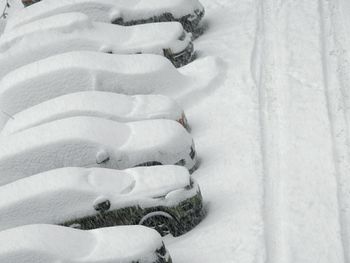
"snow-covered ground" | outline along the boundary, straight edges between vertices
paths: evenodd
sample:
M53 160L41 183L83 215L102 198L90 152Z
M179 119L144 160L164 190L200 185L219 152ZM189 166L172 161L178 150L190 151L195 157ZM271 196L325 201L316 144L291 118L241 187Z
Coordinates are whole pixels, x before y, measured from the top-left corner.
M206 92L202 92L185 108L201 159L201 168L193 175L199 181L208 210L208 216L195 230L179 238L168 238L166 242L175 262L179 263L190 262L232 262L307 263L321 262L333 263L350 262L350 224L349 129L349 94L350 74L349 67L350 21L349 17L350 3L346 0L277 1L273 0L202 0L206 10L205 23L208 27L206 33L195 42L200 57L215 55L222 59L222 78Z

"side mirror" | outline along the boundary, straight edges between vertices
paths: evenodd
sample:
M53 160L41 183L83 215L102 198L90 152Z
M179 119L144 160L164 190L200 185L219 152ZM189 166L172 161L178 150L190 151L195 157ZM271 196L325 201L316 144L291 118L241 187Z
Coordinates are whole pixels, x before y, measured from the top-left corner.
M102 164L108 162L110 159L109 153L105 150L100 150L102 151L97 152L96 157L96 163L98 164Z
M102 213L108 211L110 209L111 205L110 201L108 200L106 200L106 201L98 203L94 205L94 209L98 212Z

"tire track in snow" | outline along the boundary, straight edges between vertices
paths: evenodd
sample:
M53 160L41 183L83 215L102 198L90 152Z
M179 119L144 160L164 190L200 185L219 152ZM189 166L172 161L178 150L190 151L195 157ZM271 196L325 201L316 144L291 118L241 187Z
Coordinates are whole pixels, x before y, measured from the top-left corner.
M260 16L256 48L252 60L252 73L255 77L256 83L260 91L262 150L264 158L265 186L265 213L266 263L296 262L301 263L305 262L344 263L342 241L339 235L341 229L338 208L336 170L334 159L332 132L325 87L321 80L325 69L321 66L323 59L322 55L323 47L319 40L321 26L318 1L283 1L263 0L259 4Z
M271 180L270 175L271 164L270 160L275 159L271 156L279 157L276 153L278 145L270 143L279 135L274 136L269 129L269 123L273 125L277 125L279 116L275 116L276 118L268 120L269 112L274 111L275 105L269 103L268 100L275 101L275 96L271 91L262 86L273 79L266 80L266 75L271 75L274 70L274 62L269 60L267 52L271 51L266 47L266 27L265 22L267 17L271 15L271 10L264 9L264 2L257 0L257 31L254 49L251 60L251 67L252 75L259 92L260 114L261 140L261 153L263 161L264 185L264 196L265 202L264 206L265 234L265 262L277 262L279 258L283 258L283 250L281 246L283 234L281 225L281 221L278 214L279 208L282 202L282 198L275 198L278 196L283 197L279 180ZM277 160L272 166L279 166ZM276 60L273 56L272 60ZM266 63L269 63L267 67ZM273 168L278 169L278 167Z
M350 172L350 158L349 147L350 143L349 132L349 116L348 109L350 105L349 94L347 87L350 83L350 66L348 53L345 47L350 43L346 33L341 4L338 0L319 0L320 12L320 21L324 21L321 25L322 34L320 41L323 45L323 64L325 80L326 93L329 109L329 116L332 128L332 135L334 150L334 158L337 169L336 177L338 185L338 195L341 230L341 236L343 244L345 262L350 262L350 252L349 248L350 242L350 180L349 176Z

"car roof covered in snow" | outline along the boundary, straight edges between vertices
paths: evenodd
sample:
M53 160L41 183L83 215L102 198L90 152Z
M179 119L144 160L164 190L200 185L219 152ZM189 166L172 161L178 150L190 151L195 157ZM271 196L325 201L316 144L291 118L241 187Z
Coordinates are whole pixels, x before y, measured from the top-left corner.
M161 205L154 198L165 196L173 191L183 189L190 184L190 175L185 167L170 165L166 166L140 167L124 170L117 170L101 168L83 168L71 167L58 169L31 176L3 186L0 190L0 230L26 224L49 223L59 224L77 218L95 215L94 205L102 200L110 200L112 210L138 205L147 206ZM172 204L178 200L167 200Z
M172 158L169 156L177 156L188 150L192 143L192 137L179 123L169 120L153 120L124 123L93 117L73 117L44 124L12 135L0 137L1 150L0 155L0 185L8 183L27 176L53 169L70 166L89 167L104 165L102 161L107 160L109 166L123 169L131 167L123 167L127 164L134 166L147 162L150 156L160 158Z
M11 115L42 102L62 95L82 91L99 90L132 95L137 94L146 94L168 90L176 91L181 86L186 85L189 81L188 77L180 73L166 58L161 56L148 54L132 55L126 55L106 54L97 52L81 51L77 51L57 55L31 63L15 70L5 76L0 83L0 103L2 110Z
M34 6L30 6L20 11L8 21L6 28L6 32L18 26L40 19L61 13L72 12L82 12L87 15L94 21L107 22L112 22L121 17L125 21L141 20L151 18L162 15L166 13L170 13L177 19L193 14L196 10L203 11L203 7L198 0L127 0L69 0L46 0L38 3Z
M30 197L33 191L45 194L45 192L63 190L73 190L79 197L79 193L88 192L92 194L92 199L102 195L117 201L122 196L139 197L143 198L164 196L171 191L186 187L189 183L190 175L187 169L181 166L173 165L160 165L162 166L138 167L124 170L120 170L101 168L91 168L69 167L52 170L28 177L9 184L5 185L0 188L0 206L3 207L12 204L13 201L24 200ZM82 200L90 203L92 207L94 199L88 200ZM12 193L17 192L16 196Z
M182 117L183 111L179 105L173 100L168 97L160 95L139 95L131 96L108 92L90 91L67 94L44 102L14 115L13 118L10 118L1 132L2 135L12 134L41 124L65 118L77 116L88 116L104 118L120 122L127 122L151 119L169 119L178 121Z
M184 32L182 25L177 22L168 22L136 25L128 27L97 22L92 22L85 14L79 13L63 13L29 23L14 29L2 35L0 41L0 49L2 52L14 48L22 48L22 44L25 44L27 48L51 44L57 41L66 42L72 42L80 40L82 49L85 45L98 50L107 49L116 53L136 53L136 52L161 54L163 49L170 48L176 52L184 50L190 41L180 41L179 38Z
M183 39L184 31L181 24L177 22L169 22L137 25L128 27L96 22L92 22L84 15L80 13L66 13L33 22L17 28L1 36L0 43L0 62L2 66L0 68L0 77L17 68L35 61L66 52L81 50L90 51L98 51L108 53L126 54L147 53L164 55L164 49L169 50L175 54L184 50L191 44L191 38L190 34L185 34Z
M155 230L140 226L122 226L85 231L65 227L50 225L29 225L7 230L0 233L0 261L3 263L37 263L39 262L52 263L60 261L67 262L107 263L112 262L128 263L146 258L146 262L152 262L156 259L154 252L162 246L162 240L159 234Z

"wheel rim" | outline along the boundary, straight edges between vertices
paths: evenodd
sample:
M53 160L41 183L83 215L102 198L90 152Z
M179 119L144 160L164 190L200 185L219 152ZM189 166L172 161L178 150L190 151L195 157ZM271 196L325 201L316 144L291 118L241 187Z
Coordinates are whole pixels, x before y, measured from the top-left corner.
M160 233L163 237L164 236L168 234L173 234L173 223L171 219L166 217L159 216L155 216L147 219L141 224L152 229L153 229Z

